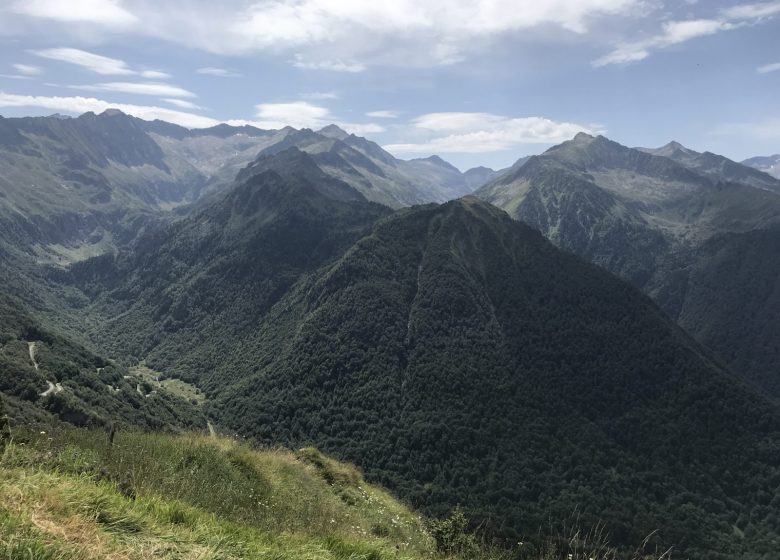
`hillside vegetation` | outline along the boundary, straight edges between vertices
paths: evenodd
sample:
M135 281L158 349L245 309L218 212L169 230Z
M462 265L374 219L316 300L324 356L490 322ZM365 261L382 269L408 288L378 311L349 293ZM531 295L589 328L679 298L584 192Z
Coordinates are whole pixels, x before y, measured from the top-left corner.
M8 447L9 466L42 489L77 486L64 502L80 504L93 486L117 493L147 542L167 534L191 556L382 558L388 554L434 555L434 548L405 549L374 521L351 524L359 550L327 548L340 524L335 514L320 523L320 508L285 492L280 497L305 524L262 509L270 502L241 502L261 491L240 482L254 471L228 457L234 448L200 436L133 435L129 428L177 433L214 427L263 445L312 446L364 468L368 482L382 484L427 516L436 554L484 555L466 529L475 529L519 558L544 557L563 558L572 513L586 529L604 527L625 559L639 542L693 560L772 560L780 545L780 412L776 403L745 384L634 287L550 243L540 233L475 197L393 211L376 203L357 186L328 172L317 151L281 145L244 168L231 188L210 193L166 221L132 230L137 234L115 251L68 266L42 266L0 253L0 278L13 298L0 299L0 387L15 422L37 430ZM565 181L544 181L532 189L541 216L557 217L545 203L576 187L571 203L584 229L555 229L562 235L591 240L595 230L646 257L621 261L633 271L655 275L655 249L665 254L670 242L631 202L617 207L616 181L633 169L648 180L638 194L651 198L681 186L706 208L710 196L727 196L734 218L751 213L771 192L761 189L750 201L739 196L750 188L723 189L670 159L621 148L606 140L579 136L567 147L553 150L564 162L534 157L507 172L515 178L557 169ZM774 269L753 273L777 245L771 236L752 246L716 237L699 247L713 266L692 267L667 287L670 297L685 296L680 317L694 334L712 325L711 341L733 341L730 361L765 367L777 354L773 326ZM150 495L205 511L207 536L172 529L137 504ZM355 477L347 467L345 487L317 451L294 456L313 467L348 507L362 502ZM754 338L764 354L742 352L738 330L722 330L739 314L755 314L766 335ZM233 523L252 534L223 550L196 550L222 529L211 523ZM258 548L265 535L302 535L304 552ZM566 170L603 160L623 171L588 178ZM55 432L49 427L60 422L121 434L110 449L102 432ZM713 231L728 216L707 211L694 220L700 232ZM741 305L718 307L722 290L751 292ZM34 504L27 519L17 511L15 535L40 517ZM68 450L89 460L77 468L60 456ZM204 462L181 451L177 446L206 448ZM446 169L444 162L428 159L415 166ZM705 308L724 311L716 322ZM242 492L233 499L225 480ZM197 491L199 472L209 474Z
M79 426L132 425L152 429L204 428L207 423L196 398L182 398L182 391L176 391L169 385L155 385L136 372L96 354L70 339L54 332L30 316L22 304L14 298L0 294L0 393L8 398L12 416L20 422L48 424L60 420Z
M418 207L385 219L335 263L300 281L214 375L221 383L212 400L214 415L233 429L261 441L282 441L290 445L315 444L327 452L359 463L374 480L379 480L426 513L440 517L460 503L497 533L519 540L578 508L588 526L603 521L619 544L629 547L656 529L659 542L691 558L735 558L752 551L758 559L777 549L777 455L780 421L776 408L743 385L668 320L651 301L620 280L553 247L537 233L477 199L464 199L441 206Z
M0 558L8 558L342 558L419 558L432 551L434 544L419 518L382 491L366 484L353 466L338 464L310 448L294 453L282 450L255 452L233 441L191 434L178 436L120 432L111 447L104 432L68 429L24 437L6 448L0 473Z
M589 542L576 532L560 542L548 541L538 548L518 544L512 549L499 550L480 545L465 530L465 519L459 512L444 522L428 522L383 491L366 483L356 467L331 460L312 447L294 452L280 449L254 450L231 439L196 434L170 435L120 431L111 444L103 431L55 427L49 431L16 433L9 444L7 431L0 434L0 451L7 442L0 459L0 559L52 560L181 558L223 560L258 558L293 560L416 560L435 558L498 560L575 558L614 558L614 551L602 541Z
M313 445L364 468L370 480L380 482L427 515L443 519L458 505L493 534L520 541L577 511L588 528L603 521L615 542L627 550L657 529L655 542L692 558L733 558L750 551L760 558L776 548L779 531L772 494L777 489L780 414L768 401L745 387L632 286L556 247L532 230L475 197L388 213L354 197L354 189L324 179L309 157L295 150L260 159L224 197L127 254L74 266L74 282L94 294L95 340L120 360L144 360L150 368L201 387L207 398L205 409L215 422L254 441L295 447Z
M627 148L604 137L578 134L575 138L550 149L483 186L475 194L536 229L556 244L626 279L650 296L664 311L698 341L716 353L732 371L777 399L780 395L780 381L776 367L780 344L780 326L777 297L780 280L776 266L780 236L780 181L764 173L710 153L701 154L675 143L653 150Z

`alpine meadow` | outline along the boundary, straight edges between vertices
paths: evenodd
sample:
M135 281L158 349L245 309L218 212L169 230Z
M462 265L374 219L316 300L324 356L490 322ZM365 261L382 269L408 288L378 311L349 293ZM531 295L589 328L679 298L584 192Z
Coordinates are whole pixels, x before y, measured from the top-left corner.
M0 560L241 560L776 560L780 558L780 155L780 2L633 0L395 0L381 4L348 0L68 0L6 0L0 11Z

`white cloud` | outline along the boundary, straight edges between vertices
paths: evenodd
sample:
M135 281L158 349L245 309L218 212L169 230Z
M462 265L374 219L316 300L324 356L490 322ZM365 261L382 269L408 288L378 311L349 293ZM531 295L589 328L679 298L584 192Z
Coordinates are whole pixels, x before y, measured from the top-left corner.
M771 2L737 5L724 11L724 16L729 19L741 20L745 20L762 18L780 14L780 1L771 1Z
M780 13L780 1L768 2L738 6L722 11L719 17L712 19L700 19L664 22L660 33L640 41L620 43L609 53L593 61L594 66L599 67L614 64L623 64L640 61L650 56L653 51L666 48L686 42L693 39L739 28L748 25L760 23L766 18Z
M288 126L296 128L318 128L331 122L329 109L303 101L285 103L265 103L256 105L256 115L259 128L279 129Z
M54 48L34 51L31 52L38 56L80 66L98 74L105 75L132 75L136 73L129 68L124 61L103 56L77 49L71 48Z
M43 73L43 71L40 67L31 65L23 64L14 64L12 65L19 74L26 76L35 76L39 75Z
M171 78L170 74L157 70L148 70L136 71L129 67L125 61L100 55L74 48L54 48L50 49L36 50L30 52L40 57L76 65L101 75L139 75L145 79L162 80ZM28 68L36 68L31 66Z
M724 21L705 19L698 20L676 21L664 23L662 34L637 42L620 44L611 52L593 62L594 66L599 67L614 64L622 64L639 61L648 57L653 50L665 48L675 45L700 37L714 34L718 32L735 28L734 24Z
M246 55L258 52L284 54L300 68L356 72L366 66L385 65L428 67L459 62L491 41L507 36L515 37L528 30L565 30L570 33L583 34L589 31L598 18L631 15L646 5L647 0L544 0L396 0L388 2L373 2L362 0L173 0L126 0L122 3L89 1L124 10L137 21L127 30L222 55ZM63 13L73 0L45 0ZM18 0L20 6L30 0Z
M30 80L31 78L30 76L20 75L4 74L0 74L0 77L9 79L26 80Z
M665 23L663 27L664 32L658 39L658 46L664 47L681 43L696 38L714 34L720 31L732 29L734 26L730 23L717 20L707 19L700 19L698 20L674 21Z
M484 153L506 150L522 144L554 144L568 139L580 132L595 133L604 133L600 127L589 127L567 122L558 122L540 117L508 117L486 113L473 113L452 112L448 113L433 113L420 116L412 121L414 127L423 131L439 133L440 135L418 143L394 144L384 146L388 151L398 154L465 153Z
M360 136L363 136L369 134L376 134L386 131L385 127L376 123L339 123L339 126L347 132Z
M159 119L189 128L205 128L215 126L221 122L213 118L168 108L111 102L100 99L80 96L66 97L18 95L0 92L0 107L20 107L39 108L75 114L80 114L91 111L99 114L112 108L145 120ZM223 122L235 126L249 125L266 129L278 129L287 126L298 128L320 128L334 122L349 132L357 134L367 134L383 132L385 128L375 123L357 123L341 122L333 117L327 108L300 101L287 103L264 103L256 106L256 119L232 119ZM173 98L166 98L162 100L183 109L200 110L203 108L189 101Z
M392 119L396 118L400 115L400 111L386 110L381 110L377 111L373 111L366 113L366 116L374 118Z
M780 63L772 63L761 66L757 69L757 73L764 74L777 71L780 71Z
M143 106L128 104L117 104L94 98L78 97L53 97L6 94L0 92L0 107L33 107L78 114L90 111L100 113L109 109L118 109L127 114L146 120L153 120L158 119L177 124L190 128L204 128L218 125L219 121L211 118L175 110L153 106Z
M420 30L432 32L448 40L500 33L550 24L580 33L586 31L588 20L595 16L620 13L641 4L636 0L548 0L544 2L533 0L430 0L423 2L412 0L397 0L393 2L367 2L360 0L273 0L253 4L238 20L232 28L236 35L257 46L271 46L281 42L293 46L332 41L351 31L366 31L383 34L411 33Z
M358 73L366 70L366 66L356 62L346 62L342 60L329 60L307 61L300 55L296 55L293 65L298 68L312 70L321 70L351 73Z
M89 91L103 91L155 96L164 97L197 97L194 93L177 86L165 83L148 82L144 83L126 82L112 82L90 85L76 85L68 87Z
M173 76L165 72L153 70L146 70L140 72L140 76L147 79L154 79L158 80L165 79L169 79Z
M16 0L10 7L11 11L22 15L68 22L83 22L115 26L125 26L135 23L138 19L137 17L122 7L120 2L116 0Z
M593 66L600 67L613 64L625 64L640 61L650 56L650 51L641 44L625 44L619 46L609 53L597 59L593 62Z
M199 74L216 76L221 77L239 77L242 75L240 74L226 69L214 67L205 67L197 70L196 72Z
M376 123L354 123L342 121L332 114L327 108L304 101L295 101L282 103L264 103L256 105L256 118L252 120L231 120L226 123L238 126L246 124L263 129L279 129L285 127L319 129L331 124L336 124L348 132L360 135L379 133L385 131L384 127Z
M189 101L184 100L180 99L168 98L161 99L168 103L183 109L198 110L202 110L203 107Z
M303 94L300 96L302 99L315 101L318 100L328 100L337 99L340 97L338 93L334 91L328 92L312 92Z

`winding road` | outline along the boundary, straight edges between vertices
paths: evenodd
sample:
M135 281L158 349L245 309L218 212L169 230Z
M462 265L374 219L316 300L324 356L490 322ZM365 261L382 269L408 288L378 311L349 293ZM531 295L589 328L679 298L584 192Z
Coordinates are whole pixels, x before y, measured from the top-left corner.
M55 384L50 381L47 381L48 386L46 390L40 393L40 396L43 397L47 396L53 393L55 394L59 393L64 389L60 383ZM36 359L36 342L28 342L28 348L30 359L36 371L40 371L39 365Z

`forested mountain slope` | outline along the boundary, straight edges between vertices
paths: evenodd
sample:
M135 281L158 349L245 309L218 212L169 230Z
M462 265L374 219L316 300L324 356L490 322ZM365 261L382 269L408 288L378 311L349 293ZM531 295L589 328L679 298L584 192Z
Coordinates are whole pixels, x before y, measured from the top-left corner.
M357 191L321 171L309 155L292 147L274 156L262 156L241 174L234 188L220 195L187 218L142 237L130 251L85 262L73 267L74 283L97 299L91 310L107 322L99 322L94 335L100 346L136 360L146 358L161 367L192 360L201 366L216 367L224 358L225 344L250 332L259 318L303 275L337 256L366 232L375 220L390 213L389 208L369 202ZM178 375L191 377L185 368Z
M120 426L134 425L152 429L203 428L207 423L198 402L191 402L160 384L152 384L133 371L95 354L64 336L54 333L29 315L19 301L0 294L0 398L9 398L11 416L15 425L28 426L36 422L50 424L56 419L80 426L98 427L113 424Z
M555 243L629 280L645 292L701 342L709 346L743 377L777 396L779 378L773 364L780 345L780 326L776 286L780 281L770 263L760 274L763 282L759 290L755 284L734 282L734 278L754 276L759 262L771 263L777 260L775 248L780 235L780 196L773 191L772 178L732 162L723 168L732 173L721 173L703 163L716 158L673 144L652 152L627 148L605 138L582 135L553 148L481 188L476 194L537 229ZM764 240L747 254L725 264L723 244L734 245L727 252L737 258L737 248L755 237ZM728 313L730 309L760 309L757 315ZM735 166L749 184L734 182ZM757 176L766 183L760 189L751 186ZM711 248L720 245L716 259Z
M628 551L652 532L652 544L691 558L770 558L778 545L780 414L777 404L745 384L720 362L754 370L753 379L771 387L772 376L759 373L776 362L775 270L762 264L776 249L779 197L768 190L715 180L673 160L585 136L517 164L482 190L532 228L475 197L394 210L373 200L374 178L385 176L396 190L384 193L411 193L395 178L409 170L376 145L332 127L319 132L284 130L226 186L204 185L196 202L177 214L139 203L126 239L99 256L60 266L42 266L19 251L0 255L9 266L2 271L48 322L33 321L16 301L8 300L2 351L8 366L1 377L15 413L42 421L54 414L76 424L106 425L114 416L124 423L171 429L204 426L206 417L225 429L263 443L316 446L362 466L371 480L381 482L430 515L445 516L459 503L490 534L517 540L554 533L575 513L586 528L603 522L617 545ZM633 280L681 323L720 352L718 358L699 345L633 286L547 241L534 227L556 242ZM158 122L143 133L195 144L198 136ZM438 180L455 174L444 161L429 159L410 164ZM121 155L130 163L157 153L151 145ZM81 417L48 406L66 395ZM265 133L244 130L249 143L271 141ZM231 131L217 129L209 137L234 137Z
M344 201L329 194L302 181L300 191L277 173L264 170L249 177L212 210L163 235L165 241L138 248L136 262L150 264L138 277L160 270L172 271L155 290L134 290L140 279L121 274L109 297L134 303L103 326L108 336L139 353L150 348L149 365L195 382L205 389L211 413L226 427L261 441L316 445L363 466L369 474L428 512L440 516L459 503L499 534L520 537L578 510L586 525L603 520L619 544L637 542L658 528L658 544L673 544L693 558L729 558L743 551L771 551L778 536L766 498L777 485L778 408L741 384L631 286L555 247L537 233L475 198L399 211L389 216L360 201L366 217L349 243L334 245L330 257L285 276L302 234L314 227L300 208L320 208L338 217ZM243 233L264 230L293 232L287 244L267 243ZM282 191L296 210L268 211L265 201ZM259 251L256 270L240 259L250 250ZM197 345L176 333L206 333ZM278 297L268 297L262 286L279 287ZM306 160L305 154L292 151L278 155ZM733 525L744 531L746 536L721 529ZM147 325L167 325L164 330L149 331ZM317 202L308 206L295 192ZM148 299L163 292L163 303ZM206 255L223 255L215 264ZM270 246L284 249L266 254Z

